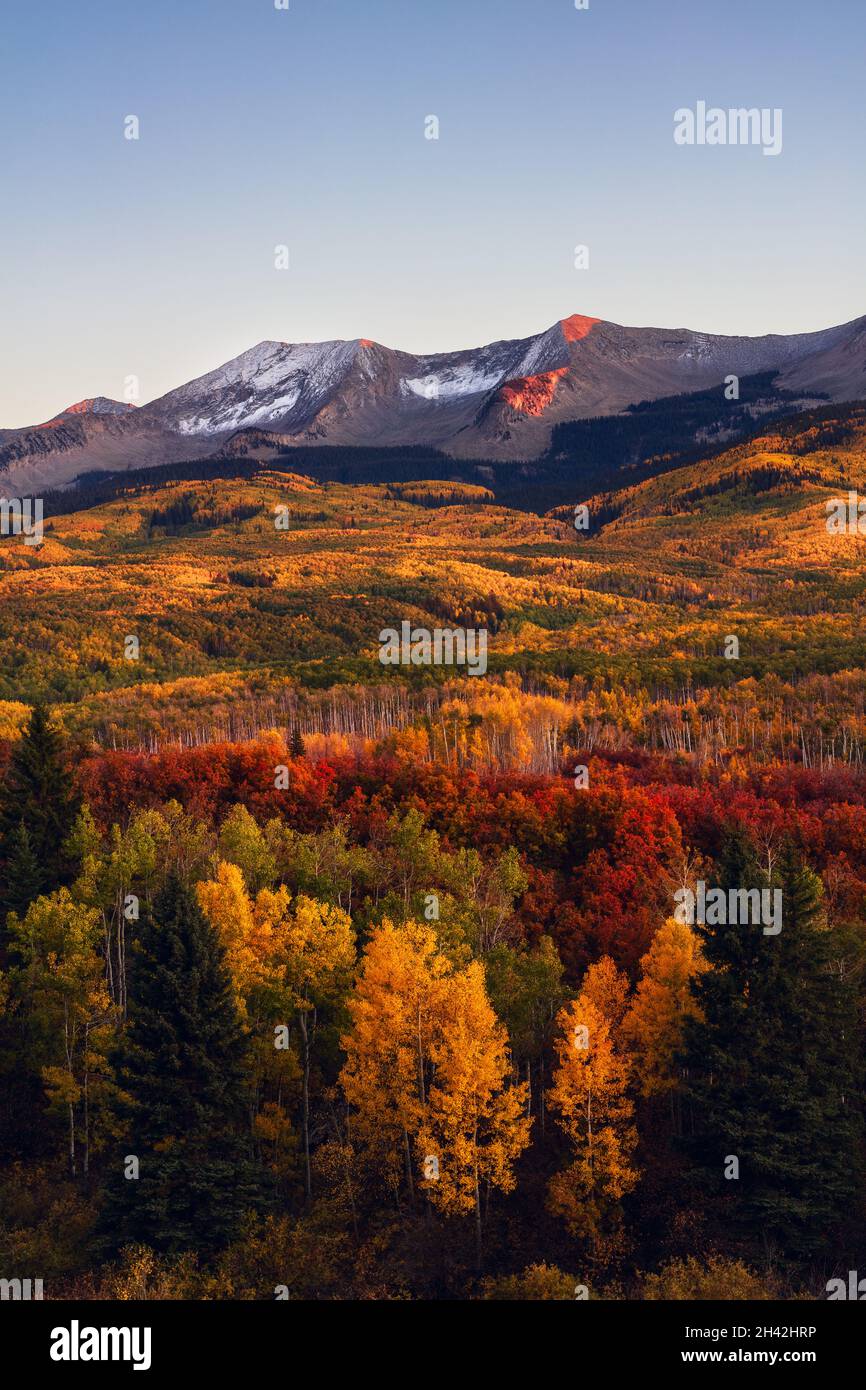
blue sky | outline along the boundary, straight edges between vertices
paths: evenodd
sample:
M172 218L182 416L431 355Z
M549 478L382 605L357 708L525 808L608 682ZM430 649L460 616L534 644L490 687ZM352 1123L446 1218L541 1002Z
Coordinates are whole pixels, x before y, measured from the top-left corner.
M0 37L0 135L3 151L3 216L0 225L0 427L39 421L87 395L122 396L125 378L138 376L143 402L268 338L296 341L364 336L412 351L441 350L536 332L574 311L626 323L754 333L811 330L866 313L863 260L866 219L866 5L853 0L595 0L582 12L569 0L292 0L286 12L263 0L45 0L5 8ZM751 147L679 147L673 141L673 112L702 100L711 105L782 108L784 143L778 159ZM274 246L289 246L290 269L274 269ZM589 246L589 270L574 269L576 244ZM124 140L124 117L140 120L140 140ZM440 119L439 140L423 137L428 115Z

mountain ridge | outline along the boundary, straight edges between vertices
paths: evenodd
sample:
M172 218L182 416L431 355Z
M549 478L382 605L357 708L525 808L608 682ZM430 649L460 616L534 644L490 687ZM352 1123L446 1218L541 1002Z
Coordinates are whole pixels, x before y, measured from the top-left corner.
M280 449L325 443L345 447L427 446L440 449L454 457L522 461L539 457L548 447L554 427L564 422L617 414L638 403L720 385L730 378L773 370L780 388L817 392L832 400L866 397L866 316L808 333L751 337L709 334L687 329L633 328L575 313L537 334L444 353L412 354L362 337L304 344L268 339L140 407L97 396L72 405L48 422L0 432L0 487L10 490L63 485L86 471L124 469L196 458L225 447L238 431L254 429L278 435Z

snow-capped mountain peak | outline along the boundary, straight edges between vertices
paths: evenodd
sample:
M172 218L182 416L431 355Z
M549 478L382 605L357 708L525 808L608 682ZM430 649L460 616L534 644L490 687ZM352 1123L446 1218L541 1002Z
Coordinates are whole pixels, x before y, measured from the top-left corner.
M351 368L360 345L355 341L293 344L266 340L204 375L167 394L147 407L154 417L183 435L219 435L242 427L263 426L289 416L301 408L305 415L319 408Z
M393 349L367 338L296 343L267 339L141 408L100 397L78 402L44 425L0 431L0 472L8 480L63 482L93 468L141 467L216 452L243 430L259 436L254 448L282 451L293 445L433 446L463 458L533 459L545 450L557 423L620 412L637 402L720 386L728 376L773 371L780 386L821 392L831 400L866 398L866 318L816 332L755 337L710 334L683 329L629 328L575 312L535 335L449 352L415 354ZM247 445L241 436L230 445L243 454Z

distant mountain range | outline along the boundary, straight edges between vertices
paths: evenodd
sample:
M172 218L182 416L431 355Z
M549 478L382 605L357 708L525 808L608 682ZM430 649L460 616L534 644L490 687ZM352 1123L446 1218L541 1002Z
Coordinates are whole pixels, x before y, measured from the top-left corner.
M776 388L809 399L852 400L866 398L866 317L813 333L751 337L713 335L682 329L630 328L576 314L529 338L501 341L481 348L420 356L388 348L367 339L306 344L267 341L140 408L99 397L78 402L43 424L0 432L0 491L10 496L59 486L86 472L125 470L231 453L268 457L299 446L434 447L455 458L502 461L535 459L548 448L554 426L576 420L615 415L638 403L720 386L726 377L774 372Z

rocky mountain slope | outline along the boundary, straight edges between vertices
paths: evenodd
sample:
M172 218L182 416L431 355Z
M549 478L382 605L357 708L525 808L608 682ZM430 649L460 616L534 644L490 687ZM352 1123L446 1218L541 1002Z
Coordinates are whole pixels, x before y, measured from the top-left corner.
M45 424L0 432L0 488L8 494L67 483L86 471L150 466L244 447L243 431L254 431L255 447L266 454L299 445L434 446L461 458L516 460L536 458L547 448L554 425L573 420L615 414L636 403L722 385L725 378L773 370L781 387L842 400L866 397L866 318L813 333L751 337L710 335L683 329L630 328L576 314L529 338L501 341L476 349L426 355L408 354L365 339L306 344L267 341L138 409L99 397L70 406Z

